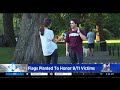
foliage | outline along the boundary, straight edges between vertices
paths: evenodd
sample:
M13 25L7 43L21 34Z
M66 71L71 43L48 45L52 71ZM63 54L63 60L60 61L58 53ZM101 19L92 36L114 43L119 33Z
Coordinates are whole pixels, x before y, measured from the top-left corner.
M14 32L16 36L17 36L20 30L20 26L22 15L22 13L15 13L14 16L13 20Z
M54 31L55 35L61 35L61 33L66 32L69 30L69 23L70 19L74 18L78 18L80 21L81 22L80 27L81 28L86 30L87 33L90 28L95 29L95 26L98 21L99 21L103 24L103 28L104 28L110 31L114 36L114 37L118 38L117 37L119 38L120 36L118 32L120 32L120 13L50 13L49 12L48 17L52 19L53 23L51 29ZM23 13L14 13L13 23L14 27L15 35L17 35L18 34L20 29L20 25L22 14ZM3 25L2 18L2 12L0 15L0 35L3 34L3 27L2 23Z
M120 34L117 32L120 32L120 13L109 13L108 16L110 18L105 21L107 22L104 22L104 27L114 34L114 37L119 37L120 39Z
M112 39L114 35L113 36L113 32L112 34L109 30L106 29L103 29L104 37L107 41L108 40Z

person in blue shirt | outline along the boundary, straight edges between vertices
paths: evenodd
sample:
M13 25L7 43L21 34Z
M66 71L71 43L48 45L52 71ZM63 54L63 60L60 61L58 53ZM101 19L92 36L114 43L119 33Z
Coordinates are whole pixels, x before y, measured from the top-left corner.
M93 51L95 42L96 36L94 32L93 32L91 28L90 30L87 34L88 43L89 53L89 57L90 55L93 56Z

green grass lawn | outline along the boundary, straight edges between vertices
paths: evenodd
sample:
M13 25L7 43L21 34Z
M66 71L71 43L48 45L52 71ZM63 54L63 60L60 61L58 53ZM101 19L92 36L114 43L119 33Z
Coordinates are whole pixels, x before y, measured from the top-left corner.
M0 47L0 64L9 64L10 63L12 59L14 54L14 50L16 49L12 48L8 48L4 47L6 48ZM58 44L58 55L61 56L65 56L66 48L65 47L65 43L63 44ZM107 40L107 46L114 46L112 47L120 46L120 40ZM100 51L100 46L98 41L96 44L95 42L95 52ZM84 46L87 47L87 43L83 43ZM110 44L110 42L111 42L111 43ZM114 42L116 43L113 43ZM114 55L114 57L115 57L115 56Z
M0 64L9 64L12 59L14 54L14 50L16 49L12 48L5 48L7 47L4 48L0 47Z
M65 56L66 54L66 45L64 44L58 44L58 56Z
M104 40L108 43L120 43L120 40ZM83 43L88 43L88 41L83 41Z

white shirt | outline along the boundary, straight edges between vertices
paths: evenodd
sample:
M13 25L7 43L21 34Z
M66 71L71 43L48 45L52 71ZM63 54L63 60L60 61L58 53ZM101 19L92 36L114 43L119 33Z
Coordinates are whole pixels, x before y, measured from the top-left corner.
M39 32L40 38L41 38L41 42L43 54L44 56L48 56L52 54L53 53L56 48L57 50L57 44L52 41L53 37L54 39L54 35L53 31L47 28L45 28L43 37L41 34L41 32Z

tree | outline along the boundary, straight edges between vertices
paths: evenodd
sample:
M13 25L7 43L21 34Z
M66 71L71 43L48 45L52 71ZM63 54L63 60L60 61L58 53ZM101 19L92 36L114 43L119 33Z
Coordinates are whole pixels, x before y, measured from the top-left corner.
M15 47L16 46L15 33L14 35L13 24L13 13L8 13L10 14L6 13L3 13L3 20L4 34L4 45L7 47Z
M105 39L103 33L103 26L101 22L97 22L96 25L96 41L105 41Z
M107 45L104 37L103 28L103 18L104 20L102 13L98 13L97 16L98 14L98 18L96 22L97 29L96 27L97 32L96 35L97 35L100 42L100 45L101 51L106 51L107 47Z
M117 32L120 32L120 13L109 13L108 16L108 18L105 23L104 27L112 33L114 34L114 38L118 38L116 39L120 38L120 34Z
M45 17L47 17L48 14L46 12L45 14L43 13L37 14L39 13L24 13L22 16L22 18L20 30L19 37L16 47L15 51L14 56L15 63L20 64L28 64L32 63L37 64L44 63L43 55L41 47L41 43L39 35L39 28L41 23Z
M69 25L71 19L74 18L78 18L79 19L83 17L85 15L82 13L56 13L52 14L54 13L49 13L48 15L52 20L52 27L51 27L53 31L54 29L55 36L56 34L59 35L64 32L64 33L68 31L70 26L69 27L70 23Z

